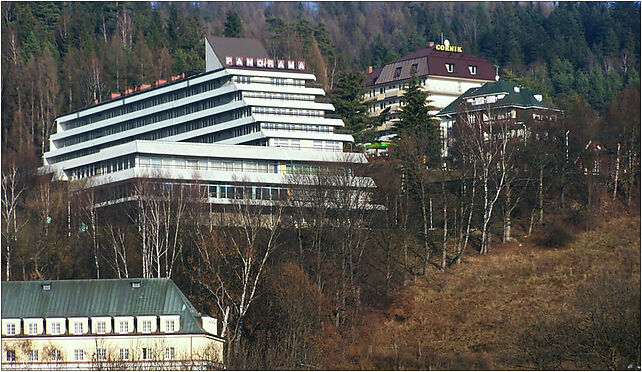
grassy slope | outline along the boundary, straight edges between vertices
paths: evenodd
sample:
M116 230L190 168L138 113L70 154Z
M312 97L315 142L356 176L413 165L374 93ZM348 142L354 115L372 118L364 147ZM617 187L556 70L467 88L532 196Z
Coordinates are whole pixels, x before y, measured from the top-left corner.
M391 307L382 313L367 315L354 331L351 344L341 346L326 367L332 369L499 369L528 368L533 366L519 364L513 357L515 337L544 314L568 311L578 285L599 279L605 270L614 270L639 283L640 279L640 217L614 219L594 231L582 234L566 247L555 249L545 249L528 242L499 247L484 257L470 253L463 264L445 272L433 272L426 278L419 279L405 288Z

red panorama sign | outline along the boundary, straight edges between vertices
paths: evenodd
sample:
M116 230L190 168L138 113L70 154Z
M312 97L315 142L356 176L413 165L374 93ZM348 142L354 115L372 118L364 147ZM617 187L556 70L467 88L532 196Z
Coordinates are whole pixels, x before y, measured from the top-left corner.
M225 66L246 67L253 67L273 69L301 70L305 70L305 61L301 60L296 61L292 60L277 60L265 58L236 57L235 57L225 56Z

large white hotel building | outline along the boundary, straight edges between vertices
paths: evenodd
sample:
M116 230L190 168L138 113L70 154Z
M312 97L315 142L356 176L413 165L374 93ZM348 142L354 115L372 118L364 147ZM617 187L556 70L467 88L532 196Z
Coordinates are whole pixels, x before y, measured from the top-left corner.
M228 204L242 198L281 200L293 186L291 174L316 172L320 168L348 163L366 163L364 154L343 153L344 144L354 141L351 135L336 133L345 124L333 113L334 108L327 100L323 89L315 83L315 76L307 71L304 61L271 59L259 41L250 39L210 37L205 40L206 72L190 76L181 75L129 90L122 94L113 94L111 99L56 118L57 132L50 137L50 149L43 155L44 171L54 173L54 178L60 180L76 180L86 178L95 186L109 191L100 194L99 202L119 202L131 197L131 180L150 177L171 182L198 182L207 188L209 203ZM372 186L372 179L352 176L355 186Z

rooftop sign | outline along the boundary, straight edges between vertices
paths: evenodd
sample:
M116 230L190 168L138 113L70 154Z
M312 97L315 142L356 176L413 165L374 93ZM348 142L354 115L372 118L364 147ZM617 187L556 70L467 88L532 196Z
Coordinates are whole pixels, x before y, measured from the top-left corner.
M435 45L435 50L449 52L463 53L462 48L461 46L446 45L442 44L439 44Z
M292 70L305 70L305 61L301 60L296 61L294 60L279 60L263 58L239 57L225 56L225 66L244 67L253 67L273 69Z

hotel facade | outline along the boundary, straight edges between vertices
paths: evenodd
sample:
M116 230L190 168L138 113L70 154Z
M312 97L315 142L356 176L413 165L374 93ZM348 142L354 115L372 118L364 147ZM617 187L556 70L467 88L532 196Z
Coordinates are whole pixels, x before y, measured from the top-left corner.
M54 175L55 180L87 180L83 184L105 189L98 202L112 203L131 199L131 180L143 178L161 180L168 183L199 184L211 204L230 204L244 198L273 201L286 198L293 186L292 175L311 174L330 167L340 166L351 173L351 166L367 162L364 154L343 152L344 144L354 141L351 135L338 133L345 124L336 115L322 88L315 84L315 76L306 70L305 61L272 59L257 39L208 37L205 41L206 72L190 76L181 75L111 95L111 99L60 117L56 119L57 132L50 137L50 148L43 156L43 171ZM354 187L374 187L371 178L351 176Z
M216 319L200 314L170 279L147 279L67 280L47 281L2 282L2 354L1 365L3 370L134 370L219 369L224 368L223 359L224 338L220 337Z
M496 67L488 60L463 53L462 47L451 45L446 39L443 44L429 43L428 47L414 52L391 62L380 68L367 67L364 98L367 105L370 116L379 116L384 110L389 109L387 119L377 130L384 134L390 131L395 122L399 120L399 115L403 102L403 96L413 76L417 77L420 87L429 94L428 99L434 108L430 113L434 115L452 102L459 96L471 88L479 87L485 83L498 79ZM447 151L446 146L448 135L452 128L445 122L441 122L440 130L443 141L442 153L445 157Z

